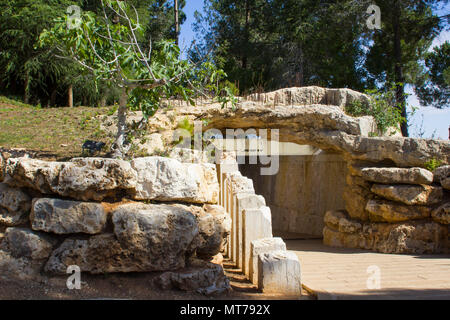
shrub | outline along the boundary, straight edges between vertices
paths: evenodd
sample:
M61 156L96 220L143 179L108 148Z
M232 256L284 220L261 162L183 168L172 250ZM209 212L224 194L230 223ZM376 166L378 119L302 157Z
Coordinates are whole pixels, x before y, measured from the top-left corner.
M388 130L388 129L393 127L398 128L403 123L407 121L402 115L401 109L395 104L395 86L393 86L388 91L368 90L366 92L370 97L369 105L365 104L358 100L351 103L345 107L345 112L350 115L355 117L366 116L372 116L374 119L381 134L385 134ZM371 133L371 137L377 134L375 133Z

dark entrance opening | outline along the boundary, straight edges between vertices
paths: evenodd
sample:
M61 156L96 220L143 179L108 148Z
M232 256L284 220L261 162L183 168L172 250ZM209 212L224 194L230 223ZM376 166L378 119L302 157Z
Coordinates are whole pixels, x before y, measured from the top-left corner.
M277 174L270 176L261 175L261 164L252 164L246 159L245 164L240 164L239 169L242 174L253 181L256 193L262 195L266 200L266 205L271 208L273 234L286 240L293 239L321 239L324 225L324 215L329 210L343 210L345 206L343 196L347 166L345 161L340 154L322 150L308 145L285 144L280 150L279 163L279 169Z

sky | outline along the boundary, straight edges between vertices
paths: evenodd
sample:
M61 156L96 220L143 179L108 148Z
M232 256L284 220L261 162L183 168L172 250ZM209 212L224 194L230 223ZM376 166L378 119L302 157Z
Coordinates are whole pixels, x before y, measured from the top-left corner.
M421 106L411 87L406 88L407 93L411 94L408 99L409 109L410 113L412 110L412 106L417 109L414 114L409 116L408 122L410 126L409 132L411 137L418 137L440 139L449 139L450 116L450 108L443 109L439 109L432 107L425 107ZM180 44L182 48L187 49L196 36L192 29L192 25L195 21L194 16L194 12L197 10L201 12L203 11L203 0L186 0L186 5L184 9L187 19L181 27L180 38ZM450 41L450 31L443 31L434 41L432 47L440 45L446 41ZM442 8L438 13L439 15L448 14L450 11L450 5L445 8Z

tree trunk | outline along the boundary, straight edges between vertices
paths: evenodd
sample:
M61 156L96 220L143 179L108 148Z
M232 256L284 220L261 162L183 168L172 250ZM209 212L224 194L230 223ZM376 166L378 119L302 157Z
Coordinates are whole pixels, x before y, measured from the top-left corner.
M401 10L399 0L395 1L395 13L393 16L394 38L394 48L395 70L396 94L396 100L397 106L401 111L402 117L404 117L406 121L401 124L401 132L404 137L409 137L408 129L406 108L406 104L404 88L404 80L402 61L402 56L401 39L400 30ZM397 84L401 83L401 85Z
M245 3L245 42L244 53L242 59L242 67L243 69L247 69L248 59L245 48L248 47L249 39L249 31L250 11L250 7L249 0L246 0Z
M126 122L127 114L127 101L128 97L127 93L125 89L123 89L119 102L118 114L117 133L116 140L112 147L112 154L113 158L123 159L126 155L129 149L128 143L126 137L127 126Z
M50 96L50 106L53 107L56 105L56 100L57 92L56 88L53 88L52 92Z
M178 0L174 0L174 6L175 24L175 40L177 46L179 43L179 11Z
M68 90L68 107L72 108L73 106L73 86L74 85L70 84Z
M25 87L24 92L24 103L27 104L29 103L29 97L28 93L29 89L28 86L29 88L29 77L28 72L25 79L24 89Z

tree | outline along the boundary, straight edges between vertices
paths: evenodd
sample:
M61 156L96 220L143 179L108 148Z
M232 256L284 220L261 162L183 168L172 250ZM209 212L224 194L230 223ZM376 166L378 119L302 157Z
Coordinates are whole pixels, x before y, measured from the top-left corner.
M48 47L35 48L34 45L43 29L55 18L63 14L67 7L76 3L75 1L59 0L51 2L40 0L5 0L0 3L0 45L0 88L11 93L22 95L24 102L28 103L31 96L36 96L43 100L44 105L55 103L56 91L59 79L65 75L71 67L69 63L54 60Z
M86 70L91 72L97 80L102 80L115 85L121 89L118 113L118 129L115 142L113 146L113 156L121 158L125 157L130 147L126 120L127 108L142 110L144 117L142 123L157 111L161 97L179 96L193 104L192 96L208 92L218 96L222 92L221 80L226 76L224 72L215 68L213 64L207 61L195 65L179 59L180 49L172 42L164 41L158 45L158 50L154 49L151 40L148 44L148 50L144 52L142 44L139 40L143 38L144 28L140 21L136 8L127 2L116 0L101 0L103 16L100 20L93 12L84 12L77 22L78 26L74 28L68 28L69 16L57 19L53 28L42 33L40 39L41 46L52 46L59 51L59 57L74 60Z
M407 118L405 92L405 84L415 85L416 81L422 70L420 63L424 58L433 40L442 29L442 22L433 10L437 5L449 1L425 0L378 0L377 5L381 7L382 17L382 30L374 30L371 35L373 43L369 50L365 64L369 78L380 86L387 88L393 83L397 87L396 102L397 106L402 112L402 117ZM406 122L401 126L403 136L408 136L408 126Z
M203 33L203 37L205 50L213 47L216 61L227 73L231 81L237 82L242 91L271 90L289 86L319 85L329 87L351 87L357 89L365 89L362 64L364 53L361 36L365 27L364 15L369 2L365 0L357 1L277 0L270 1L256 0L237 1L231 0L206 0L204 14L197 14L196 30L199 34ZM195 52L190 53L195 56Z
M450 107L450 42L447 41L438 47L435 47L433 51L426 54L425 63L426 70L421 79L418 80L418 85L416 86L415 91L422 105L431 105L438 108Z
M183 0L177 0L179 6L175 7L174 1L160 0L152 0L150 4L146 8L149 18L146 24L146 33L145 35L147 39L151 38L154 43L156 43L162 40L170 40L168 39L176 40L178 39L179 29L177 32L175 17L178 17L178 26L184 23L186 16L183 10L187 1ZM179 8L176 13L175 8Z

